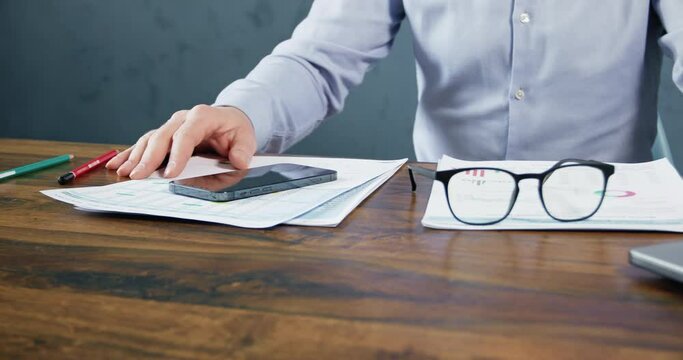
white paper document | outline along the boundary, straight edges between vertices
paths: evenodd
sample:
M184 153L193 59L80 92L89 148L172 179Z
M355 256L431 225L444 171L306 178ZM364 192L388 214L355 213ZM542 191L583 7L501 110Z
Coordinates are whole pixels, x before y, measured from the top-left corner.
M397 171L407 160L383 161L352 159L269 156L257 156L252 159L251 168L281 163L292 163L336 170L339 174L336 181L229 202L214 202L191 198L171 193L168 184L171 179L163 179L157 175L145 180L133 180L105 186L49 190L41 191L45 195L73 205L84 210L153 215L212 222L250 228L265 228L284 223L300 225L335 226L377 187ZM214 174L232 170L229 164L216 158L193 157L184 171L177 179ZM335 202L326 204L341 195L345 196Z
M304 214L285 223L291 225L336 227L349 214L366 198L396 173L400 168L403 162L395 168L382 175L344 193L305 214Z
M520 192L514 207L508 217L501 222L491 225L467 225L456 220L450 212L442 183L434 182L425 214L422 220L423 226L440 229L483 230L523 229L550 229L637 230L683 232L683 181L671 164L665 158L651 162L631 164L615 164L615 173L610 177L604 200L598 212L589 219L575 222L562 222L552 219L544 210L539 197L537 180L523 180L520 184ZM524 161L491 161L469 162L444 156L439 162L437 170L443 170L468 167L491 167L500 168L517 173L539 173L548 169L556 162Z

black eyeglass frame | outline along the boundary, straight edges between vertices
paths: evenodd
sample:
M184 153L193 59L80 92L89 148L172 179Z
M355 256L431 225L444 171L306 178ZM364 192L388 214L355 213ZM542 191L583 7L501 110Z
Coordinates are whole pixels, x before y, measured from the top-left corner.
M418 166L408 165L409 175L413 193L417 187L413 172L437 181L443 184L449 209L454 218L463 223L470 225L484 226L498 223L506 219L511 212L517 199L519 192L519 182L526 179L534 179L539 180L538 191L541 202L545 212L553 219L562 222L572 222L585 220L593 216L600 208L604 200L607 186L609 179L614 173L615 169L614 165L593 160L571 159L572 158L559 161L546 171L539 173L533 173L517 174L504 169L491 167L472 167L438 171L431 170ZM508 208L504 216L497 220L484 223L476 223L464 221L457 216L452 208L448 192L448 184L452 177L459 173L474 170L483 170L498 171L506 173L512 177L515 181L515 188ZM604 180L600 201L592 213L586 216L574 219L563 219L553 216L547 209L543 195L543 185L553 172L561 168L571 167L586 166L598 169L602 172Z

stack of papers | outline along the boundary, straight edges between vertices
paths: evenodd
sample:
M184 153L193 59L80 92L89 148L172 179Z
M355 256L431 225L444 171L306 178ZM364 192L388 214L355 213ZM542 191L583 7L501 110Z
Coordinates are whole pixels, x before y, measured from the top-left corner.
M630 164L615 164L615 173L609 180L605 199L599 211L589 219L576 222L560 222L551 218L545 213L539 198L537 181L527 180L521 182L519 196L511 213L506 219L497 224L474 226L459 222L452 215L448 207L444 187L440 182L434 182L425 215L421 221L424 226L438 229L489 230L519 229L632 230L683 232L683 181L673 166L665 158L651 162ZM548 169L556 162L530 161L491 161L469 162L445 156L439 161L437 169L442 170L469 167L493 167L505 169L517 173L538 173Z
M228 202L212 202L174 194L169 191L169 181L220 173L233 170L229 164L219 159L204 157L193 157L181 175L173 179L164 179L157 173L149 179L128 181L104 186L48 190L42 191L46 196L74 205L78 209L88 211L128 213L161 216L204 221L249 228L266 228L281 224L313 226L336 226L364 199L394 174L408 159L383 161L352 159L269 156L255 156L250 167L256 167L284 163L290 163L337 170L337 180L320 184Z

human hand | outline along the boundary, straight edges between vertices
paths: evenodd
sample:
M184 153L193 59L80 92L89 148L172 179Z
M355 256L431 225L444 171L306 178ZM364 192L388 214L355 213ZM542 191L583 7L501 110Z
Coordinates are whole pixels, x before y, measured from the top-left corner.
M190 110L177 111L164 125L143 135L133 146L120 153L106 164L107 169L117 169L118 176L128 176L132 179L143 179L152 174L162 163L166 155L170 153L169 160L164 173L164 177L174 177L180 174L197 147L203 148L207 147L215 151L220 155L226 157L236 169L247 169L250 161L256 150L256 140L254 130L250 120L242 111L233 107L214 107L206 105L198 105Z

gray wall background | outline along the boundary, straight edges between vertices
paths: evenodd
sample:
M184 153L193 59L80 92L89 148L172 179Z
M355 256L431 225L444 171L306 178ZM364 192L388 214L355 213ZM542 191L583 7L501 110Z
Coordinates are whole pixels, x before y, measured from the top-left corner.
M305 17L312 0L202 0L198 1L178 0L0 0L0 137L29 138L114 143L133 143L139 135L163 123L174 111L201 103L211 103L220 90L232 81L243 76L279 42L289 37L296 24ZM416 102L416 88L411 39L405 23L399 35L392 54L367 75L365 83L350 95L344 112L326 122L312 135L291 149L290 153L337 156L384 158L414 157L411 132ZM683 133L683 96L671 82L671 61L665 58L660 96L660 109L679 170L683 168L683 144L678 140Z

